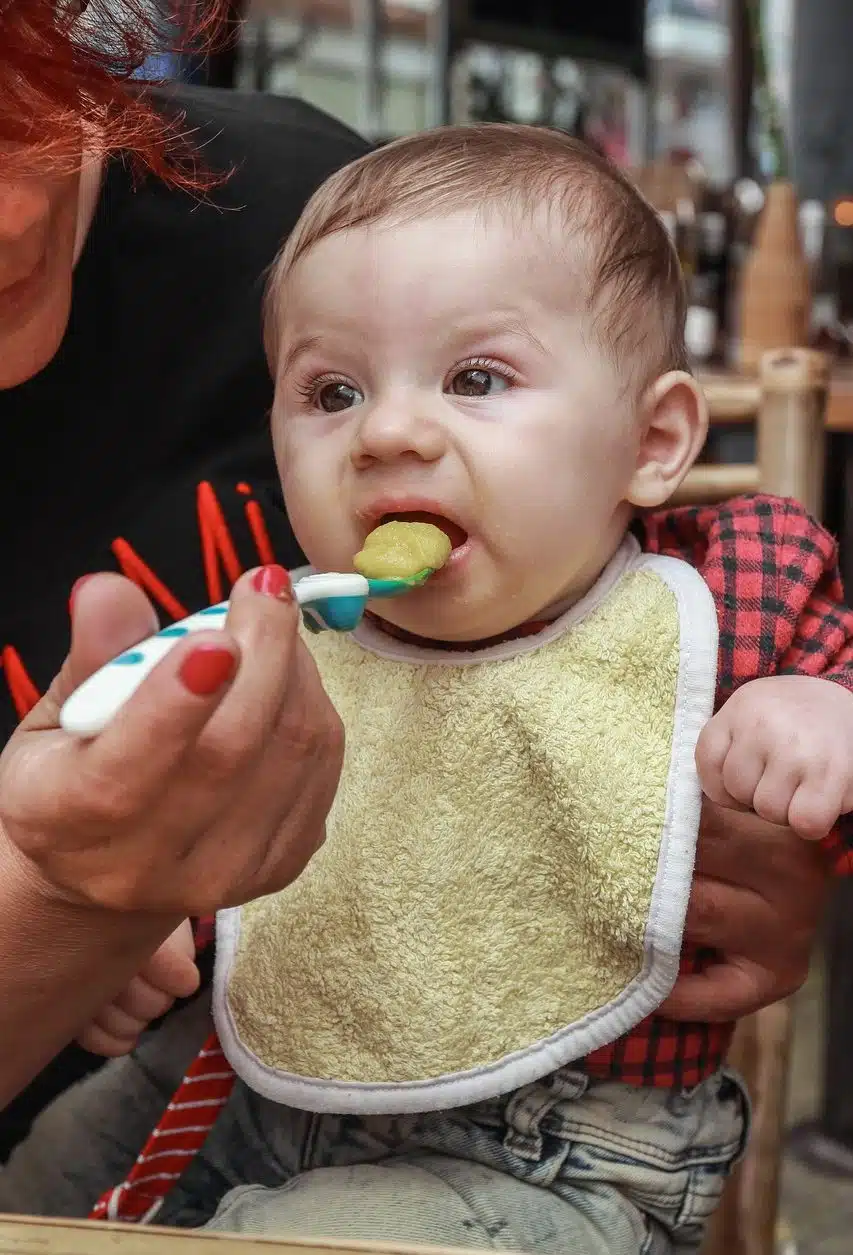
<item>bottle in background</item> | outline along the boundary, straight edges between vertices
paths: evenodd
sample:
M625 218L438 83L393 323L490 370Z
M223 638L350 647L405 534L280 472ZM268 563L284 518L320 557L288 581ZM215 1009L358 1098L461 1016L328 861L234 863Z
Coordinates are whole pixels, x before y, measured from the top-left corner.
M755 232L754 244L744 263L740 278L740 329L739 366L745 373L756 373L764 352L781 347L802 347L808 345L811 313L811 292L809 273L800 238L796 189L789 180L776 180L768 186L763 210Z
M764 205L764 192L758 183L751 179L737 180L733 186L729 200L729 239L725 327L724 359L727 365L737 368L739 364L740 325L740 291L743 268L752 246L758 220Z

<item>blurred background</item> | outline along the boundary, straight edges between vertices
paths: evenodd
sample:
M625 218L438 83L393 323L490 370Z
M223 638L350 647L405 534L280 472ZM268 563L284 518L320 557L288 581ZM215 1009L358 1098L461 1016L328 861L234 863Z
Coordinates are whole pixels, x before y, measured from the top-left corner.
M826 521L839 535L847 588L853 586L853 154L850 62L853 58L853 0L528 0L231 0L230 38L208 59L157 57L142 69L146 78L177 77L231 89L298 95L343 120L376 142L448 121L512 120L556 126L584 139L630 171L660 212L676 241L690 290L689 346L697 368L711 381L746 379L755 373L762 350L797 344L822 348L833 360L828 416ZM831 904L811 980L797 1000L793 1059L785 1099L788 1113L777 1251L782 1255L853 1255L853 890L841 884ZM713 437L706 456L747 463L754 455L751 431L732 425ZM763 1251L733 1249L730 1255L765 1255Z
M298 95L336 116L377 142L442 122L473 120L516 120L557 126L588 140L621 164L636 171L646 191L677 232L683 260L695 277L697 315L690 322L696 358L710 364L730 363L738 357L732 292L764 204L764 186L773 179L794 178L800 202L800 234L814 295L811 331L821 345L846 359L853 325L853 112L848 108L847 50L853 48L853 0L601 0L589 5L553 0L230 0L232 39L219 53L207 59L157 57L142 70L147 77L176 76L229 88Z

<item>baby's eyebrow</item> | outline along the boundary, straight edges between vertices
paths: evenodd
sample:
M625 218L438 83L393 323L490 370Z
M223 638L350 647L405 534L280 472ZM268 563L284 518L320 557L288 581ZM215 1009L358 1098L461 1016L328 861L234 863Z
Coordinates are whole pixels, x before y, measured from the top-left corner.
M463 323L458 329L460 339L466 340L495 338L502 335L511 335L525 340L542 354L547 354L547 349L540 339L536 336L524 318L516 313L492 317L482 321L478 320L467 325Z
M279 368L279 374L283 375L290 371L300 357L316 348L320 342L320 337L316 335L306 335L298 338L290 347L282 359Z

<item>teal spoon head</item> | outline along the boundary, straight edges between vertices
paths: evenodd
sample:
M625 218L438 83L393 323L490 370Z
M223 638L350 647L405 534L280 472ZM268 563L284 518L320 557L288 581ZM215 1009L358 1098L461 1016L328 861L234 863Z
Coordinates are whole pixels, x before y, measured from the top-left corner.
M434 569L426 568L412 576L381 579L368 579L369 589L369 598L374 599L390 598L401 594L423 585L434 573Z

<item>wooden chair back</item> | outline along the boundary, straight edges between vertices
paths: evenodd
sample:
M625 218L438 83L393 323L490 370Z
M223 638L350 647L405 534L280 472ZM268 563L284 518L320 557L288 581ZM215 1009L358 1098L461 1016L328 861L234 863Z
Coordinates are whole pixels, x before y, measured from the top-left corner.
M824 505L825 427L829 380L829 364L825 355L806 349L779 349L765 354L758 379L729 379L715 376L703 382L709 407L712 428L755 423L756 455L752 464L698 464L691 471L676 498L679 503L713 503L744 493L760 491L795 498L819 519Z

